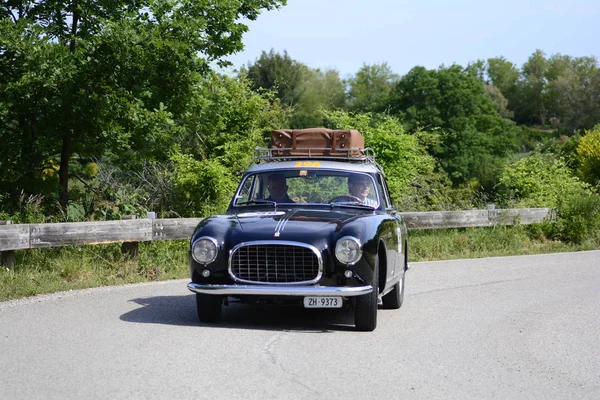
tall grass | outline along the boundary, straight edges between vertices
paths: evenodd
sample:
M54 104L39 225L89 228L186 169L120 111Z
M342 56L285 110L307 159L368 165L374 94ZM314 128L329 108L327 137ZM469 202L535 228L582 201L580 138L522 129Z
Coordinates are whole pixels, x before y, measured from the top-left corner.
M600 238L593 236L577 242L563 241L552 238L553 222L521 226L504 226L484 228L466 228L410 231L409 253L409 261L425 261L449 259L489 257L575 251L600 249Z
M46 293L76 289L180 278L188 277L187 241L175 241L145 242L139 243L139 256L134 259L122 254L120 245L116 244L25 250L16 252L16 261L13 269L4 268L0 269L0 301Z

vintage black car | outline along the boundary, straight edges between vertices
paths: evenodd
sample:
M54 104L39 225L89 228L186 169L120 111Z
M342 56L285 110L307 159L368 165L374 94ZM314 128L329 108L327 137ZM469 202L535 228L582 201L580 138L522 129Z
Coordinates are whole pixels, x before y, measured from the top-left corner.
M259 162L249 168L243 177L225 215L213 215L201 221L193 233L190 243L190 262L191 282L187 286L196 296L198 318L204 322L220 321L223 305L234 299L250 303L263 302L296 303L307 308L350 308L353 312L357 330L370 331L376 329L378 305L388 309L398 309L403 304L405 273L408 269L408 234L401 217L392 206L383 172L370 150L350 151L333 156L324 151L291 156L269 149L261 149L258 158Z

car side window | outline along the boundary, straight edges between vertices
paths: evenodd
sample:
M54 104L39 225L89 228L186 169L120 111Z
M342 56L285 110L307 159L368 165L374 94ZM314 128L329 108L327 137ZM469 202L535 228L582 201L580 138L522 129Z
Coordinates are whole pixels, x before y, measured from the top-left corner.
M382 175L378 174L378 180L377 178L379 188L385 203L385 208L387 209L392 208L392 205L386 181Z
M241 202L245 202L259 198L259 193L260 187L259 180L255 174L254 176L248 177L244 182L238 193L236 200L236 204Z

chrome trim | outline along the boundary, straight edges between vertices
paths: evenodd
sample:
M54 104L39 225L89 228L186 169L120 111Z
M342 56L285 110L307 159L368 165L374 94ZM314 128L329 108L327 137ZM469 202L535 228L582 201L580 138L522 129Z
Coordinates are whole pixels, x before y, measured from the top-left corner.
M266 295L289 296L340 296L349 297L358 296L371 293L373 289L371 285L352 287L345 287L323 286L316 285L312 286L295 286L297 287L273 285L271 286L247 285L217 285L189 283L187 286L190 291L197 293L220 295Z
M191 249L191 254L193 259L200 264L205 265L207 265L215 261L216 257L217 257L219 252L219 248L218 241L215 239L209 236L202 236L194 241L192 244ZM216 250L215 255L210 261L206 262L202 262L196 259L194 255L194 251L193 250L196 243L201 240L207 240L211 241L214 245Z
M337 260L341 263L345 264L347 266L352 266L354 265L361 259L362 255L362 245L359 239L355 237L351 236L344 236L336 241L336 244L334 248L334 255ZM340 260L337 256L337 246L343 239L348 239L353 241L358 244L358 256L355 261L351 263L347 263Z
M296 214L298 210L296 209L284 214L284 215L277 224L274 231L275 233L279 232L280 234L285 228L285 227L291 218Z
M321 278L323 274L323 263L322 256L318 249L315 247L306 243L290 241L268 240L264 240L260 241L242 242L230 249L228 263L228 272L230 276L235 282L256 284L259 285L269 285L294 286L312 284L317 283ZM233 274L232 267L232 258L235 251L241 247L250 246L254 245L284 245L302 247L310 249L317 257L318 265L318 270L316 278L307 281L284 283L261 282L255 281L251 281L238 278Z

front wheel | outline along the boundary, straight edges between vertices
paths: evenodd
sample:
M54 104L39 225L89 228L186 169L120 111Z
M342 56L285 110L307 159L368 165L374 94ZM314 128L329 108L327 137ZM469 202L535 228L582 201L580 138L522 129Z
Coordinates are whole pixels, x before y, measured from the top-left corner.
M222 313L222 304L223 300L222 296L204 294L196 293L196 297L197 313L199 320L203 322L216 322L220 321Z
M373 288L372 292L367 294L355 297L355 326L358 331L374 331L377 325L377 316L378 302L379 260L377 255L375 258L375 265L372 283Z

